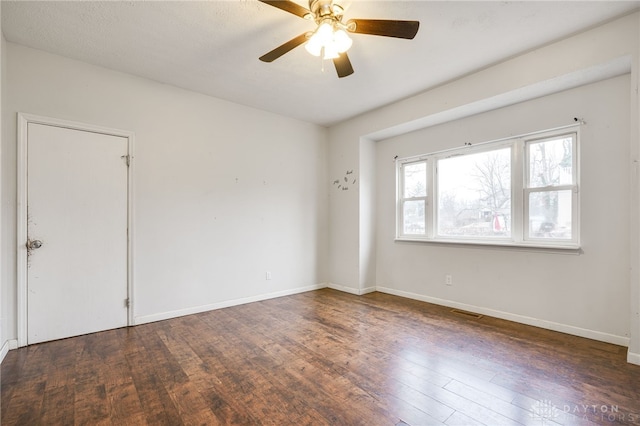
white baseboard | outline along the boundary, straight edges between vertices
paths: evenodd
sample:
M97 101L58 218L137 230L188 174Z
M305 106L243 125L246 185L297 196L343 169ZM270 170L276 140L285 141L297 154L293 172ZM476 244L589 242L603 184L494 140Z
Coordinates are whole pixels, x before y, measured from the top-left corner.
M377 291L377 289L374 285L374 287L367 287L360 290L360 294L362 295L370 293Z
M327 286L329 288L340 291L352 294L359 295L359 289L338 284L334 283L328 283Z
M485 315L529 325L573 335L623 346L628 347L629 343L629 338L568 325L526 316L480 307L443 299L426 296L394 289L377 286L377 291L417 300Z
M255 302L296 294L328 287L325 283L319 284L282 291L258 295L244 298L236 299L188 308L177 310L142 316L136 316L134 319L134 325L138 325L184 316L234 306Z
M360 295L377 291L398 296L477 313L520 323L587 338L627 347L629 346L629 338L544 320L452 301L380 286L358 289L333 283L323 283L309 286L226 301L156 314L136 317L134 325L138 325L198 313L280 297L321 289L326 287L356 295ZM3 361L9 351L18 348L18 340L12 339L4 342L0 348L0 364ZM640 353L627 352L627 362L640 366Z
M376 287L369 287L362 289L352 287L344 286L339 284L333 283L327 283L327 287L332 289L348 293L357 295L361 295L377 291L376 290Z
M0 365L10 350L17 349L18 345L17 340L13 339L12 340L8 340L4 342L0 348Z
M9 351L9 342L7 341L5 341L0 349L0 362L1 364Z

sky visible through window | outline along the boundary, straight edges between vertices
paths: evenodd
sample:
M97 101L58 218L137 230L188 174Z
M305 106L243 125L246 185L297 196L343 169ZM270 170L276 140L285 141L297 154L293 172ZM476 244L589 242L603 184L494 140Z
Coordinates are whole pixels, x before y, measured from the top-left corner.
M511 149L507 148L445 158L438 161L438 234L444 236L485 236L506 237L510 236L511 213Z
M487 244L496 244L567 247L579 244L577 207L579 203L576 150L577 146L577 132L550 135L552 131L544 131L547 136L535 135L527 139L521 136L476 146L456 149L409 158L398 163L401 180L398 196L398 235L427 240L451 242L477 240Z

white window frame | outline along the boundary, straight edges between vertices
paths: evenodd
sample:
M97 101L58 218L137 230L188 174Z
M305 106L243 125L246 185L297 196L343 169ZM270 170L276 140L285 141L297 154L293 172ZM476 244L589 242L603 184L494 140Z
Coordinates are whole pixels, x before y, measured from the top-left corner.
M524 170L525 174L523 181L524 185L523 189L524 213L523 217L528 219L530 216L529 195L532 193L537 193L570 190L572 195L572 213L571 217L572 229L572 239L556 239L552 241L566 241L567 243L579 246L579 228L575 229L579 219L579 201L578 178L577 156L578 146L578 136L577 132L565 132L558 134L549 136L549 135L526 140L524 146L525 166ZM529 187L529 181L530 174L528 156L528 146L532 144L539 143L551 140L555 140L564 136L572 138L572 184L550 185L543 187ZM549 240L530 235L528 223L523 223L524 240L532 242L543 242Z
M512 237L496 237L492 238L486 237L451 237L438 234L438 221L439 201L438 168L438 161L454 157L489 152L506 148L511 148L513 144L511 141L500 141L493 143L485 143L474 146L468 146L463 148L435 154L433 163L436 170L432 182L434 187L435 193L433 206L431 210L432 218L432 227L433 231L432 236L433 240L448 242L476 242L499 245L509 242ZM513 188L514 182L514 174L513 169L514 159L513 157L514 149L511 149L511 185ZM510 211L513 218L513 204ZM511 193L512 200L514 192L512 188Z
M398 173L397 184L397 190L396 199L397 217L400 218L397 222L397 235L403 235L421 238L420 234L404 234L404 204L407 202L424 200L425 206L425 225L424 223L425 234L429 233L427 217L429 217L428 211L430 202L429 201L432 195L429 183L431 179L429 172L430 168L430 163L426 157L413 157L405 161L397 160L397 167ZM405 184L404 180L405 176L404 169L407 166L425 162L426 184L427 182L425 196L421 197L404 197L404 192Z
M579 157L580 125L571 125L554 129L465 146L458 148L410 157L396 159L396 240L442 243L545 248L576 250L580 249L580 236ZM438 177L437 173L438 161L452 156L472 154L500 149L509 146L511 150L511 237L455 237L441 236L437 234L438 206ZM572 136L572 173L573 183L569 185L555 185L533 188L528 187L529 172L528 149L529 144L559 138L564 136ZM572 239L543 238L529 235L529 194L533 192L572 190ZM412 199L403 199L404 181L404 166L419 162L426 162L427 187L425 199L425 234L404 234L403 203Z

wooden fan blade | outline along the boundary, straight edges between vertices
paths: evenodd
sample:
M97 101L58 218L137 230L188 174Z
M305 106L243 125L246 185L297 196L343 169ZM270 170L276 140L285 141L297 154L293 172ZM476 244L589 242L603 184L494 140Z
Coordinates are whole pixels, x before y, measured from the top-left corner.
M307 33L304 33L289 41L260 57L259 59L264 62L271 62L277 59L281 56L298 46L304 43L307 39Z
M419 21L382 20L360 19L353 19L348 21L347 26L348 31L355 33L392 37L407 39L413 39L417 33L419 26Z
M351 75L354 71L351 63L348 57L346 52L340 54L338 58L333 59L334 64L339 78L342 78Z
M264 3L280 9L295 15L303 18L308 15L312 13L307 9L290 0L258 0Z

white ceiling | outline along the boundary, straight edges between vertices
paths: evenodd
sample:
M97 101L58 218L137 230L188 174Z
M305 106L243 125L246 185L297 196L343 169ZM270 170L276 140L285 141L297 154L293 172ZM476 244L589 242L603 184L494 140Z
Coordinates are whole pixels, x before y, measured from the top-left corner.
M2 27L5 37L9 41L276 113L323 125L330 125L409 96L632 11L640 5L639 1L470 1L384 1L338 0L346 9L345 18L420 20L420 29L414 41L358 34L352 34L353 46L348 53L356 73L339 80L331 62L327 61L323 73L321 60L310 55L300 46L272 63L262 63L258 57L290 39L313 28L313 23L255 0L193 1L12 1L2 0ZM301 5L308 6L305 0L295 0Z

